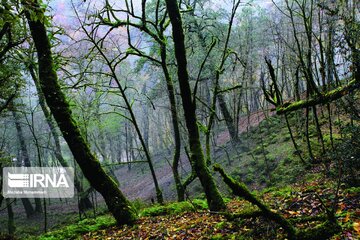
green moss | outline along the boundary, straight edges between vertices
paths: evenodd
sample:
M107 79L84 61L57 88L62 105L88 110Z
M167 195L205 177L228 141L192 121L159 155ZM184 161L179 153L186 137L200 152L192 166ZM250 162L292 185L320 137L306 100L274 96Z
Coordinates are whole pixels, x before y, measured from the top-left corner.
M192 204L198 209L203 210L208 209L208 205L206 201L203 199L194 199L193 201L192 199ZM225 203L226 203L232 200L228 198L224 198Z
M313 228L305 229L307 230L299 231L297 234L297 239L310 240L328 239L336 233L340 232L342 228L338 225L334 223L327 221Z
M323 138L326 143L330 143L331 141L330 134L326 133L328 134L323 134ZM339 134L333 133L332 136L334 141L340 140L341 139L341 135Z
M140 212L140 216L153 216L170 215L174 215L185 212L189 212L197 210L203 210L208 208L207 202L205 200L199 199L195 199L191 202L178 202L170 203L166 205L155 205L151 207L144 209Z
M274 197L280 197L289 198L292 194L294 192L294 188L289 186L285 186L287 187L279 188L268 188L270 189L266 192L271 192Z
M310 173L306 175L305 180L307 182L313 182L322 178L322 174L320 173Z
M60 230L50 232L40 236L38 239L41 240L49 240L70 239L81 239L81 236L86 233L89 232L95 231L113 226L117 223L116 222L115 220L112 216L108 215L104 215L93 219L85 219L75 224L71 224Z
M352 187L344 190L345 193L354 194L359 194L360 192L360 187Z

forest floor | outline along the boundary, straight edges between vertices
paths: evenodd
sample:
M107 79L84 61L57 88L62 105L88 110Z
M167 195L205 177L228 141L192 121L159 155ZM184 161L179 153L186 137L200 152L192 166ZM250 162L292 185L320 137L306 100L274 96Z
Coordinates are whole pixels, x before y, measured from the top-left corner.
M286 239L286 234L279 226L263 217L251 217L240 219L228 219L223 214L208 212L205 201L196 199L191 202L179 203L170 203L164 206L155 205L139 210L140 218L133 227L125 226L119 227L115 226L115 221L110 215L106 215L107 220L93 220L69 226L61 230L43 235L40 239L145 239L275 239ZM272 209L282 214L286 218L294 222L298 219L311 216L318 216L322 219L295 223L298 229L306 229L313 228L324 221L325 209L331 209L335 199L336 183L319 175L316 170L312 170L305 181L282 188L268 188L256 193L258 197ZM340 189L337 197L336 216L343 230L329 239L335 240L345 239L352 240L360 239L360 188ZM237 198L227 199L227 207L231 213L250 213L258 209L247 202ZM106 223L104 225L98 224L102 222Z
M38 236L43 230L43 214L27 220L20 202L14 207L17 236L21 239L206 239L282 239L286 237L284 231L275 224L262 217L228 220L224 215L208 212L198 179L189 185L187 195L192 200L184 203L170 203L176 199L176 193L170 163L172 159L172 152L162 151L153 155L158 180L163 191L164 197L168 203L164 206L150 205L151 199L155 199L153 182L146 164L133 165L130 171L126 165L119 168L114 172L120 183L120 189L131 199L138 210L140 218L133 227L116 227L114 218L107 214L103 215L105 208L103 201L98 195L90 195L97 205L96 212L88 211L87 218L79 221L76 199L66 202L52 202L48 209L48 228L51 232ZM269 206L289 219L307 216L321 216L326 212L325 207L330 208L337 198L336 215L343 230L331 239L360 239L360 188L351 188L341 185L338 197L335 198L336 180L324 177L325 170L322 165L317 165L310 171L305 169L295 154L284 120L279 115L268 118L261 112L256 112L247 117L242 117L239 128L241 142L235 147L229 142L230 138L226 129L218 129L213 142L213 162L221 164L232 177L243 182ZM227 204L232 213L251 211L256 209L244 201L233 197L228 189L216 173L215 180L224 196L228 196ZM181 157L182 167L179 169L184 179L190 171L190 164L184 152ZM6 214L4 210L0 215L0 232L6 232ZM299 228L312 228L320 222L312 221L296 225Z

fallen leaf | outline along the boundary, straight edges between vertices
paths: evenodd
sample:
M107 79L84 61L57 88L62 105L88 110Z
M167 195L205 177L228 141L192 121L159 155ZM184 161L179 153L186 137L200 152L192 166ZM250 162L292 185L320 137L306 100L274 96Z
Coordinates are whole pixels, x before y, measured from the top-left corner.
M360 236L360 221L355 222L353 223L353 227L357 234Z
M343 221L345 223L349 221L350 219L350 213L347 213L346 216Z

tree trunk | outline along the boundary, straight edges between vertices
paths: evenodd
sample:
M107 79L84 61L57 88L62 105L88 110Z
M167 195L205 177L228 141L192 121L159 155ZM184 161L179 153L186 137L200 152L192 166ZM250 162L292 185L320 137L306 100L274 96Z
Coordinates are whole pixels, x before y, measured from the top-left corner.
M268 207L264 204L256 197L250 192L244 184L237 182L226 174L222 168L218 165L216 165L215 167L214 165L214 170L220 173L224 181L231 189L234 194L245 199L246 200L257 206L262 212L265 217L272 220L280 225L287 232L289 240L290 239L296 239L296 232L295 228L291 225L289 221L279 214L275 212L274 212Z
M191 154L191 160L194 165L196 173L199 178L206 195L210 210L215 211L226 209L226 206L211 175L209 170L206 165L200 140L199 130L196 119L195 104L192 100L192 96L189 81L189 76L187 70L187 63L185 46L184 41L184 36L179 8L176 0L166 0L166 6L172 26L172 32L175 49L175 55L177 62L179 84L186 124L189 136L189 143Z
M309 125L309 107L307 107L306 110L306 115L305 132L306 142L309 155L309 157L312 163L315 161L314 154L313 156L312 149L310 140Z
M145 103L143 105L142 103L143 117L143 132L145 145L148 150L149 148L149 110L148 112L149 105ZM145 96L147 93L147 85L146 82L143 86L142 90L142 94Z
M29 156L26 145L22 128L20 122L18 114L12 108L12 113L14 120L17 133L17 137L19 142L20 148L21 153L20 158L18 161L19 166L22 166L22 161L24 161L24 166L27 167L31 167ZM27 217L31 217L35 212L35 211L29 199L27 198L21 198L21 200L25 209ZM38 201L36 207L37 207L36 211L38 211L39 210Z
M218 94L217 96L221 112L223 116L228 130L232 141L233 143L237 143L239 140L238 136L237 135L236 128L234 124L234 121L229 111L228 110L226 103L222 94Z
M4 199L3 195L2 194L2 187L3 187L1 183L0 185L0 209L2 204L2 203ZM2 174L2 170L0 173L0 181L2 182L3 177ZM0 169L2 169L3 168L1 162L0 163ZM1 151L0 153L1 155Z
M55 149L54 153L57 160L58 160L62 167L69 167L68 163L63 157L59 137L60 137L56 128L56 124L53 120L51 113L46 105L45 98L40 85L39 80L35 72L35 67L29 64L28 68L36 87L38 95L39 104L44 114L46 121L48 125L55 144ZM89 196L82 196L84 191L82 186L77 177L75 177L74 181L74 185L77 191L80 196L79 210L84 211L92 208L92 204L88 197Z
M12 202L11 204L10 199L6 199L8 218L8 231L9 235L13 235L14 234L16 229L14 221L14 213L12 207Z
M110 211L115 218L118 224L132 224L136 219L136 214L130 203L119 189L115 183L104 171L101 167L99 162L91 152L89 146L81 135L80 130L72 116L72 112L64 94L61 90L54 67L51 51L51 46L46 31L45 24L38 19L45 19L43 11L36 0L23 0L22 3L24 6L26 16L34 43L37 50L39 69L39 82L47 103L73 155L92 187L101 193ZM36 14L36 18L32 17Z
M312 107L314 119L315 121L315 125L317 130L319 143L321 144L322 152L322 154L325 154L326 152L325 145L322 132L321 129L321 128L317 114L317 111L316 106L314 106Z
M132 143L131 131L129 129L129 123L127 122L125 122L125 146L126 160L128 164L127 163L128 171L132 170L131 169L131 161L130 148L132 148L132 144L128 144L131 142Z
M167 86L167 90L169 99L171 115L172 119L173 133L175 147L172 164L172 169L176 188L178 200L179 202L185 200L185 188L181 181L180 175L178 170L180 158L181 142L179 124L176 102L175 93L173 82L168 70L167 66L166 55L166 47L165 43L160 47L161 61L162 67L166 82Z
M302 157L301 152L297 144L293 134L291 128L289 121L288 116L289 115L285 114L284 115L286 122L286 123L290 136L291 139L294 147L295 149L296 155L298 155L302 163L306 166L307 164L303 158Z

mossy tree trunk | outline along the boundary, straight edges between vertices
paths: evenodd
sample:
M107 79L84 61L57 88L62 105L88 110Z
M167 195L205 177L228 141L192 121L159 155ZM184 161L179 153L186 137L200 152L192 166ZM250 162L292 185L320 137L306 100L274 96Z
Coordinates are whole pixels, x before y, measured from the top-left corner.
M46 31L45 25L41 20L45 20L44 12L36 0L22 0L27 20L35 46L37 51L39 68L39 80L42 92L43 92L47 103L73 155L92 187L102 195L110 211L115 218L118 224L132 224L136 219L136 214L130 203L119 189L114 181L105 173L96 157L92 154L88 145L82 136L80 130L72 116L69 104L59 85L57 75L54 69L53 59L51 51L51 46Z
M270 220L274 221L282 227L286 232L288 236L288 239L295 240L307 240L328 239L335 234L341 230L341 228L336 221L333 215L329 215L327 220L321 224L309 229L301 230L297 229L289 220L285 218L280 214L273 211L260 201L256 196L252 194L244 184L236 181L231 177L227 175L223 169L219 165L215 165L214 170L220 173L224 181L228 186L232 190L233 194L243 198L253 204L257 206L260 210L262 215ZM315 219L308 219L306 217L298 220L308 221L312 221ZM258 216L259 212L255 211L251 216Z
M266 217L272 220L277 223L284 228L284 229L288 234L289 239L296 239L296 232L294 227L283 217L279 214L272 211L258 199L249 191L245 185L237 182L226 174L225 172L220 166L216 165L215 167L214 165L214 170L220 173L225 183L230 187L234 194L245 199L255 205L261 210L265 217Z
M192 94L189 83L189 77L187 69L187 64L184 35L181 17L177 0L166 0L166 6L172 26L172 32L175 49L175 55L177 62L178 77L183 108L185 116L186 126L188 131L191 156L191 160L197 175L204 189L208 203L210 209L214 211L225 209L226 206L211 175L209 170L206 165L200 140L199 132L195 110L196 110L195 103L192 99Z

